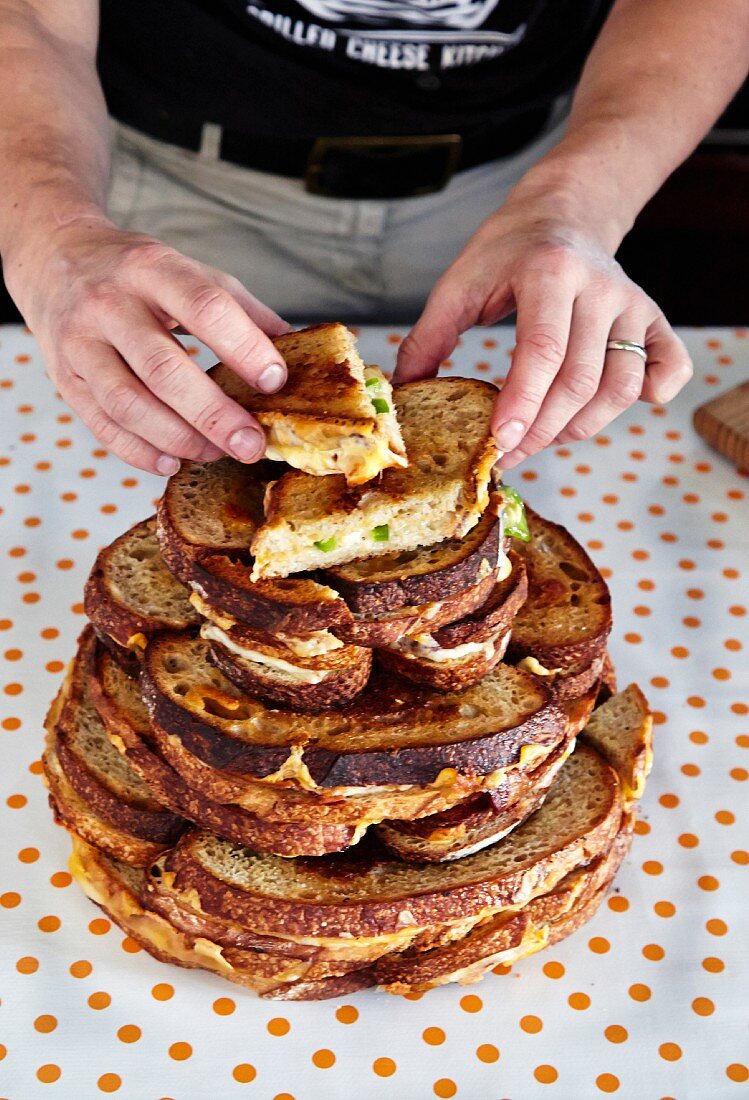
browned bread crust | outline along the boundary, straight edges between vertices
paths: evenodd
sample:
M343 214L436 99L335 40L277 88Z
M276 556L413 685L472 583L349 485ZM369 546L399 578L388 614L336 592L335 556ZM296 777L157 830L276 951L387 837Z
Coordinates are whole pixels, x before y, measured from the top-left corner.
M418 928L462 918L491 909L523 904L551 888L571 870L595 857L610 846L621 825L622 805L619 782L615 772L594 751L581 747L567 760L543 806L512 834L512 843L499 844L449 864L408 865L385 859L373 845L361 844L347 853L316 862L298 861L291 876L282 861L270 864L271 857L258 857L197 831L187 834L163 860L161 870L179 890L194 891L203 910L268 935L283 929L285 935L364 936L389 934L401 930L405 923ZM238 861L242 864L241 886L234 871Z
M412 606L407 605L390 612L374 613L370 616L354 615L351 620L333 626L332 631L344 642L377 648L394 644L404 636L433 631L445 625L465 617L483 606L494 590L496 573L494 572L481 579L478 583L441 601Z
M512 565L512 571L505 579L496 583L487 601L483 606L460 619L431 632L440 646L448 648L472 641L481 642L498 631L508 629L513 624L515 617L526 600L528 587L524 562L514 550L510 550L508 555Z
M323 581L340 592L353 613L370 616L402 607L439 601L463 591L479 582L488 570L495 571L500 547L500 526L496 515L487 511L477 525L462 538L449 539L430 547L391 553L343 564L321 572ZM509 549L509 540L504 540L503 550Z
M191 789L182 778L158 753L150 741L152 733L136 682L127 677L104 650L97 648L89 675L92 697L110 739L135 771L151 788L163 804L182 816L222 836L256 850L289 857L301 855L316 856L345 849L357 840L357 831L353 826L330 824L323 820L303 822L268 821L235 805L218 803Z
M199 622L199 616L189 602L189 594L166 567L160 555L155 531L156 519L152 517L135 525L99 553L84 588L84 606L86 614L100 636L110 636L116 644L127 650L133 649L133 636L142 635L141 649L152 634L165 629L184 629Z
M313 713L339 706L356 697L365 688L372 666L372 650L363 647L348 645L321 656L303 659L296 656L279 643L276 647L276 653L294 665L315 672L325 673L320 683L301 683L276 675L273 670L233 653L218 641L209 641L212 661L224 675L242 690L273 705L286 706L305 713ZM246 638L248 648L254 648L253 638Z
M98 640L111 654L123 670L134 676L139 675L140 667L140 657L142 650L134 650L128 649L118 643L109 635L93 628Z
M244 696L217 670L210 670L204 641L184 635L162 634L149 645L145 655L141 684L152 724L182 742L186 750L215 769L266 779L292 766L320 786L431 783L445 767L481 776L514 763L523 744L553 744L559 740L563 719L547 687L528 673L501 664L471 693L436 695L404 682L393 684L375 673L361 696L341 708L320 713L313 722L294 711L271 710L249 696Z
M606 650L600 677L596 706L600 706L618 692L616 669L609 651Z
M567 669L589 664L604 652L612 622L610 593L602 576L583 548L565 528L540 517L531 508L526 508L531 536L530 542L519 546L518 551L524 559L528 573L528 599L515 618L510 649L511 660L533 655L543 666Z
M509 638L509 630L485 641L492 646L489 652L469 655L457 660L438 663L422 657L412 656L394 649L385 648L377 650L378 663L383 668L418 685L444 692L458 692L481 682L501 661L505 654Z

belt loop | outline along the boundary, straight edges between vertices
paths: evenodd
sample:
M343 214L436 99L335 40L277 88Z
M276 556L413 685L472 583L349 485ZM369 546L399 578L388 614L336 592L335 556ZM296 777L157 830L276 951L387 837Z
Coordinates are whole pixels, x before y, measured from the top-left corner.
M212 123L204 123L202 129L200 149L198 154L200 158L215 161L220 160L220 153L222 134L222 129L221 125Z

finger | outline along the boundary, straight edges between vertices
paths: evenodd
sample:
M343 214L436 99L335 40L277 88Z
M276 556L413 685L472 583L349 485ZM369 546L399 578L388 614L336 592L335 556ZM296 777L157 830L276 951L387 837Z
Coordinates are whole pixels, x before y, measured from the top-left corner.
M142 301L129 299L127 311L108 312L101 331L150 392L222 451L244 462L255 462L264 454L265 438L261 428L244 408L225 394L186 353L180 343L164 329Z
M138 288L147 295L148 302L174 319L189 332L202 341L246 382L263 393L275 393L286 383L287 371L283 358L270 339L226 289L182 257L171 256L150 267L140 267L136 281Z
M553 441L575 415L592 400L599 388L606 354L606 344L616 311L611 301L603 302L598 294L582 293L576 301L573 308L567 349L562 367L547 392L538 415L528 429L519 447L504 455L502 459L503 468L510 469L527 457L537 453Z
M455 275L438 280L430 294L421 315L400 345L393 380L398 383L436 376L440 363L452 354L461 335L476 322L481 312L483 302L476 304L476 297L470 294Z
M591 438L620 414L636 402L641 394L645 371L645 363L636 352L608 350L606 354L601 382L597 394L567 425L557 436L557 442L562 443ZM648 318L640 306L624 311L613 324L609 336L610 340L627 340L644 344Z
M76 384L60 384L59 388L63 397L75 410L99 442L109 451L130 465L147 472L170 477L179 470L180 464L177 458L161 451L146 441L114 422L92 397L84 383Z
M170 455L197 461L213 461L224 453L151 393L133 373L114 349L100 341L89 341L83 350L86 361L85 375L79 361L75 366L74 373L84 377L91 394L98 406L106 411L111 420Z
M649 403L664 404L670 401L689 381L693 374L693 367L688 351L660 311L649 327L646 336L646 343L648 358L641 398Z
M535 420L548 391L563 363L567 350L576 290L575 283L548 275L537 275L531 281L520 284L516 290L517 304L516 345L506 383L498 396L492 416L492 430L500 451L506 454L520 447L528 429Z

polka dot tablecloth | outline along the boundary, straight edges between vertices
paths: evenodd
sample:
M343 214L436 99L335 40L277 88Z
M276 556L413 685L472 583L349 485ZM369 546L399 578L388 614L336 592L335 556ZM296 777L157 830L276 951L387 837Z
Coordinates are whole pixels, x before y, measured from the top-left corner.
M635 679L647 691L656 713L656 757L633 847L612 894L592 923L568 941L468 988L450 987L406 1000L366 991L341 1002L287 1004L266 1002L211 976L156 963L86 900L65 869L70 842L53 824L40 774L43 716L82 625L82 586L97 549L151 511L162 484L108 457L52 391L32 337L19 327L0 328L0 553L4 579L0 612L0 844L0 1096L20 1100L51 1096L86 1099L111 1092L128 1098L307 1100L456 1097L462 1100L530 1100L545 1096L579 1100L617 1093L628 1100L710 1100L747 1096L749 1052L745 1020L749 939L746 919L748 718L749 479L697 439L690 425L693 407L749 376L749 337L744 330L686 331L696 370L692 385L668 409L637 405L594 441L549 451L513 473L512 479L539 511L566 524L588 548L611 582L616 611L612 647L622 686ZM483 329L466 337L445 370L498 380L507 370L511 331ZM391 368L400 331L370 327L359 334L364 358ZM191 347L203 364L211 357Z

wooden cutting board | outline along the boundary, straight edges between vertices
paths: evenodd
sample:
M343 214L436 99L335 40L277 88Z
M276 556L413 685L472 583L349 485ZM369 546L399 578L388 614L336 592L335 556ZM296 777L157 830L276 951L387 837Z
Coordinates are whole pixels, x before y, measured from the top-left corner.
M740 468L749 470L749 380L699 407L693 415L693 423L696 431L708 444L715 448Z

